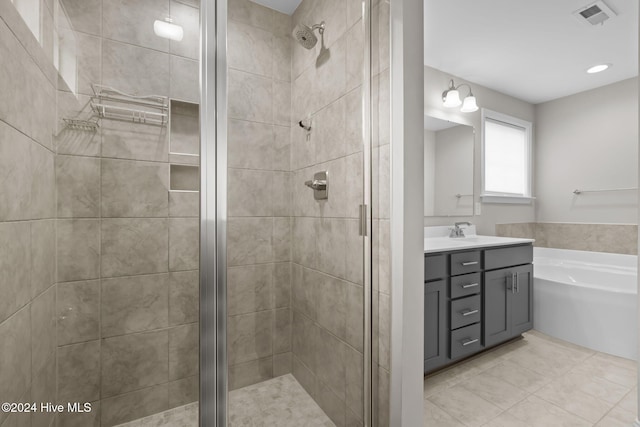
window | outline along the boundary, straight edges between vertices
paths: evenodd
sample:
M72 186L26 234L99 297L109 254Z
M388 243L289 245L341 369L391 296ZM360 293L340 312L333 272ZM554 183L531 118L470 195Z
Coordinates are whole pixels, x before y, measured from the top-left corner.
M482 201L486 203L529 203L532 199L531 191L532 123L514 117L488 110L482 109Z

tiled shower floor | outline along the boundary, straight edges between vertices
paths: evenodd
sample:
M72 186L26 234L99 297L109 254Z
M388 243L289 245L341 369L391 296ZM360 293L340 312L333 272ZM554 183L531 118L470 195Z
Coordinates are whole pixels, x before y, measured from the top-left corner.
M293 375L289 374L233 391L229 395L230 427L310 427L317 426L336 427L310 396L295 379ZM198 403L193 403L124 424L117 427L198 427Z
M175 408L156 414L120 425L115 427L198 427L198 403L194 402L180 407Z
M268 427L272 426L285 427L318 426L335 427L334 423L328 418L322 410L291 374L287 374L273 379L230 392L229 400L230 422L230 427Z

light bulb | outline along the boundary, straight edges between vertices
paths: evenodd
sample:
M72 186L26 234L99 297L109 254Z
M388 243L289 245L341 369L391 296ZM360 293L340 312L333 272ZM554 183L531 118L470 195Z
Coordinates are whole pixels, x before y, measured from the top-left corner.
M459 92L459 91L455 89L451 89L446 92L445 98L443 102L444 107L450 108L454 108L460 106L462 103L460 99Z
M471 95L465 97L461 110L463 112L474 112L478 110L478 106L477 105L475 96Z

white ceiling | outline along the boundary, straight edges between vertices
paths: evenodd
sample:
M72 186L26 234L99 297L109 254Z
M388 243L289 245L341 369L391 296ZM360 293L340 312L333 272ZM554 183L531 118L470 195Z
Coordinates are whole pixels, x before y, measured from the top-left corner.
M596 0L425 0L425 65L535 104L602 86L638 75L638 0L604 0L618 15L601 26L588 26L580 22L572 13L584 6L591 4ZM587 74L585 70L591 66L600 63L612 63L610 70L597 74Z
M283 13L290 15L292 15L301 2L303 0L250 0L256 3L265 6Z

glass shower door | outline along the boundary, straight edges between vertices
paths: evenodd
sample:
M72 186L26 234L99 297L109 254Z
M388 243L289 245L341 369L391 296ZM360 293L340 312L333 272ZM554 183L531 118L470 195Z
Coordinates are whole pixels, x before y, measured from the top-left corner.
M368 425L370 369L371 264L370 143L370 1L304 0L294 7L277 9L277 1L228 0L226 21L227 33L226 78L227 114L226 159L219 158L218 166L226 181L226 218L226 305L228 381L228 418L231 425L272 425L285 426L338 425Z

